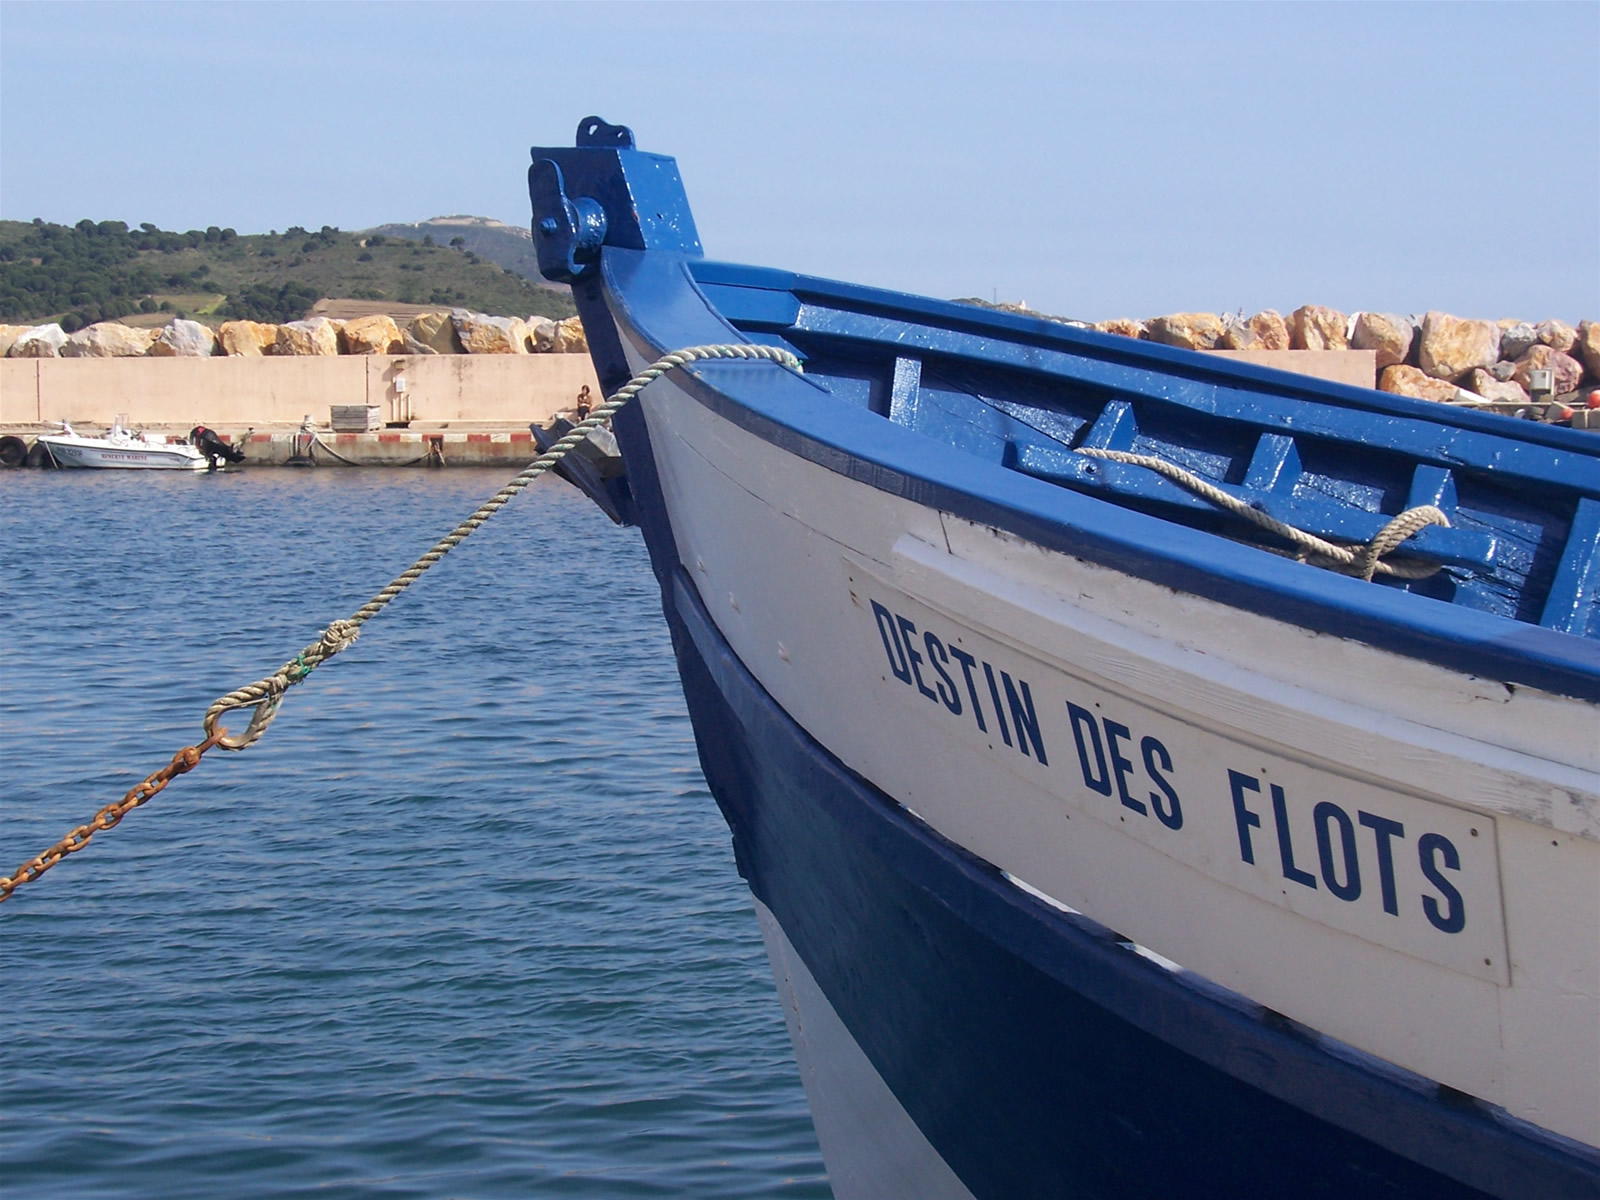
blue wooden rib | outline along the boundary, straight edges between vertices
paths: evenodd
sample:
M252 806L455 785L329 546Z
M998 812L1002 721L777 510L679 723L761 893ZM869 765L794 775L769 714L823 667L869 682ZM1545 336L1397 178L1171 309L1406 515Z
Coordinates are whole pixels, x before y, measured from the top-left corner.
M897 356L894 361L894 370L890 393L889 418L897 423L916 428L920 406L921 359Z
M1592 636L1596 611L1600 606L1600 501L1586 497L1578 502L1565 547L1538 623L1546 627L1581 636Z
M1297 444L1292 437L1274 433L1262 433L1259 439L1244 478L1244 487L1260 493L1291 494L1302 472Z

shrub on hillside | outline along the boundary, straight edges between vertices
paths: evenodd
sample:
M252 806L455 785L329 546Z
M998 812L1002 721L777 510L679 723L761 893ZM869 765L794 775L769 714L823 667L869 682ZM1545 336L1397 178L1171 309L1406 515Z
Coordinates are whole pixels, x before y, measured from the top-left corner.
M283 323L303 318L319 298L317 291L310 287L290 282L275 289L266 284L252 285L235 294L230 294L219 312L228 317L274 323Z

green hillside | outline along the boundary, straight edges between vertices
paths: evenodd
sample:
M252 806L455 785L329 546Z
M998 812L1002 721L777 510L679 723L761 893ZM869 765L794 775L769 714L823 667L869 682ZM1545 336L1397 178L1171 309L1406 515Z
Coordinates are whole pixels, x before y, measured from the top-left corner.
M499 315L566 317L575 311L568 291L535 284L476 253L463 242L454 246L427 235L418 243L375 232L357 235L326 226L315 233L296 227L280 233L245 235L220 227L177 233L146 224L132 230L121 221L81 221L73 227L39 221L0 221L0 322L29 323L57 320L70 330L102 320L117 319L152 325L179 313L214 324L235 317L281 322L305 317L320 298L463 307Z
M530 232L526 227L509 225L489 218L458 215L440 217L412 224L388 224L364 231L364 235L377 234L420 242L431 236L439 246L453 246L506 268L536 284L547 286L538 272L537 258Z

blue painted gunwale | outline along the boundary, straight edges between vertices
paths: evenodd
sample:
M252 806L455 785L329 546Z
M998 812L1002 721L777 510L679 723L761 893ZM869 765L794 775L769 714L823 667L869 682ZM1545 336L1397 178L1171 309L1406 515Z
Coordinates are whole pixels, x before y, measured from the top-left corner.
M1189 351L1036 319L770 270L686 258L690 275L714 309L729 292L770 293L794 298L793 330L966 358L993 367L1023 365L1073 382L1160 393L1165 401L1204 415L1225 414L1240 421L1299 435L1316 435L1409 456L1431 457L1457 465L1476 465L1493 456L1495 471L1520 484L1545 483L1600 497L1600 455L1590 434L1532 421L1510 426L1502 416L1335 383L1236 360L1210 360ZM1024 329L1035 347L1019 348L1014 338ZM784 332L777 322L751 322Z
M1518 1197L1570 1200L1600 1196L1600 1151L1557 1136L1285 1021L1241 997L1148 961L1103 927L1025 894L988 864L945 839L832 757L762 689L720 635L686 574L679 567L663 580L663 598L707 781L732 831L738 869L776 918L863 1052L941 1156L980 1200L1053 1195L1122 1200L1132 1196L1237 1197L1257 1196ZM642 420L627 434L636 452L649 450Z
M1021 331L1044 345L1108 364L1137 367L1221 386L1255 385L1267 402L1274 396L1312 400L1355 411L1418 419L1427 426L1444 426L1488 434L1499 442L1508 436L1505 418L1468 408L1460 408L1294 374L1240 360L1205 359L1182 349L1019 314L799 274L783 269L722 262L683 255L691 276L700 288L721 285L790 294L796 299L795 316L805 328L799 309L810 301L829 307L842 305L899 319L912 315L932 326L993 335L1010 341ZM1587 467L1589 489L1600 487L1594 447L1585 434L1563 427L1532 422L1516 428L1516 440L1574 453Z
M1477 677L1592 701L1600 700L1600 642L1407 594L1320 570L998 467L834 399L821 384L772 365L712 362L674 372L674 383L706 407L777 447L876 489L1159 584L1323 633L1346 637ZM660 250L639 251L607 246L601 254L599 278L585 279L574 291L589 329L612 322L645 361L682 346L743 339L705 296L694 277L708 268L691 256ZM922 315L945 316L956 323L1094 348L1195 369L1191 354L1068 328L965 306L829 284L889 310L902 301ZM1450 418L1444 426L1464 435L1505 434L1505 421L1469 412L1434 412L1417 402L1313 380L1247 364L1221 363L1204 368L1212 376L1316 396L1347 406L1378 408L1399 419ZM1540 472L1564 467L1564 458L1593 474L1596 456L1583 433L1530 426L1528 442L1546 461L1531 464ZM1029 347L1017 349L1026 366Z

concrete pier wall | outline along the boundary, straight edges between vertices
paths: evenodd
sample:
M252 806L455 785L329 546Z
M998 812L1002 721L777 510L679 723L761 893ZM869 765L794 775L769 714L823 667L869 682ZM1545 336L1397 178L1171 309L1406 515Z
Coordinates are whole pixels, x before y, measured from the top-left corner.
M362 434L325 432L312 436L293 433L256 433L238 440L246 452L246 466L289 465L293 462L335 467L346 465L371 466L525 466L540 455L529 431L422 433L396 430Z
M298 426L307 414L326 428L331 406L378 404L382 421L410 419L420 424L509 424L525 428L530 421L545 423L554 412L572 408L582 386L597 398L600 389L587 354L391 355L280 357L0 359L0 426L48 425L63 419L88 426L106 425L121 412L136 426Z

